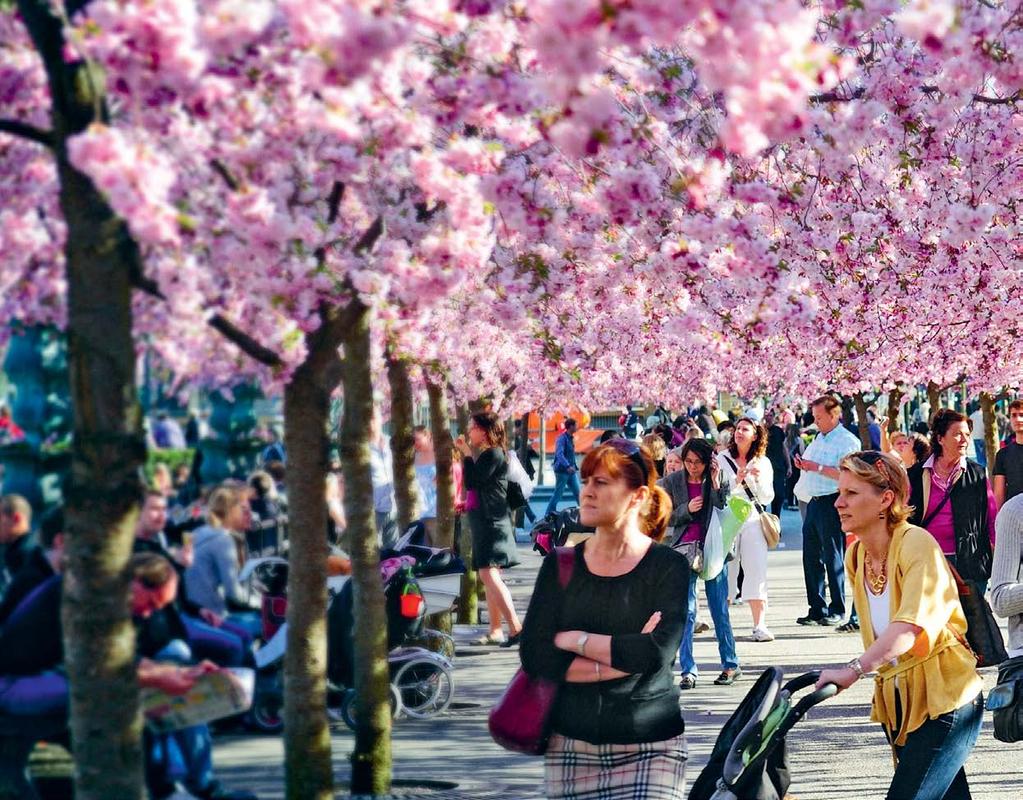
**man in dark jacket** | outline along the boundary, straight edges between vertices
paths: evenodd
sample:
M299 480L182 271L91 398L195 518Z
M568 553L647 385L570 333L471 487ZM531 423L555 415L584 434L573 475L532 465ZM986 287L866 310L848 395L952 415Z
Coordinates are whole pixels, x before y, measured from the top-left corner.
M36 543L35 538L31 532L32 510L30 505L24 497L16 494L10 494L0 498L0 544L4 547L2 568L0 568L0 593L22 567Z
M23 599L36 588L61 570L64 550L64 517L62 508L55 508L45 514L40 525L39 540L40 544L30 550L24 562L7 588L0 603L0 627L2 627Z

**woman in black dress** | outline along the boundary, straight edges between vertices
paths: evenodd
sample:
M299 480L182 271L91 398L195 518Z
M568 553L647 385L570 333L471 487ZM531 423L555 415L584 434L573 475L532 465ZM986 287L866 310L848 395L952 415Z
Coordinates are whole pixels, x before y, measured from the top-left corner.
M474 494L474 499L466 500L473 545L472 566L478 573L485 587L489 618L489 632L477 643L510 646L518 643L522 626L514 608L509 590L501 578L500 570L517 564L514 534L507 498L508 468L503 424L495 413L472 414L467 431L468 441L460 435L454 444L463 456L463 480L465 488ZM505 638L502 627L502 619L508 623L509 635Z
M649 452L632 441L613 439L588 453L582 464L581 521L596 528L594 536L574 547L572 573L564 590L559 583L558 555L552 554L542 564L526 618L520 656L525 673L561 682L552 717L552 730L545 758L546 798L601 800L682 800L687 754L678 691L671 669L683 634L691 570L683 555L661 544L673 506L665 490L655 484L656 472Z

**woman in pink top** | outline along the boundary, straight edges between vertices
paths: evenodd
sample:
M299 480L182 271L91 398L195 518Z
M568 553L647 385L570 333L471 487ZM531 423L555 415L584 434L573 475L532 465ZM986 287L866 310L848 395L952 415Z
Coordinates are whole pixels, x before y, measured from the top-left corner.
M940 409L932 420L931 443L933 453L928 459L911 467L908 472L911 487L910 502L914 510L909 522L927 529L937 541L946 557L963 578L986 584L990 577L994 537L994 524L997 508L991 486L984 468L965 456L971 437L971 423L965 415L949 409Z

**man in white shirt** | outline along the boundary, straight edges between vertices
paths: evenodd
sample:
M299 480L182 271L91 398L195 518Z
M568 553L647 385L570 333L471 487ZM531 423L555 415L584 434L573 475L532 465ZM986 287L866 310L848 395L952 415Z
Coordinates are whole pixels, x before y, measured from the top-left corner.
M986 466L986 454L985 443L986 429L983 412L982 408L978 407L969 417L972 428L972 436L976 454L972 457L982 466Z
M800 457L794 457L793 464L802 471L794 490L796 498L808 504L803 526L803 566L809 612L795 621L802 625L839 625L845 613L845 580L844 565L845 539L835 505L838 495L839 462L847 455L861 449L860 441L841 424L841 405L834 397L825 395L812 402L811 409L819 434ZM845 630L858 630L858 622L853 610ZM825 595L825 574L831 600L827 605Z
M370 422L370 462L374 509L377 535L382 547L389 548L397 541L398 534L396 530L394 510L393 463L390 445L382 430L382 423L379 413L375 411Z

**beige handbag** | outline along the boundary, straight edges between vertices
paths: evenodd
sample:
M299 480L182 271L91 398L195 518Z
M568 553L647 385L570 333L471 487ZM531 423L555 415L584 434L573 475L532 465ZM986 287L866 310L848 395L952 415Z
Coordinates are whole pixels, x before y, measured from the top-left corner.
M759 517L762 533L769 549L776 549L780 541L781 529L781 523L778 516L768 511L764 510L759 504L755 504L759 512Z

